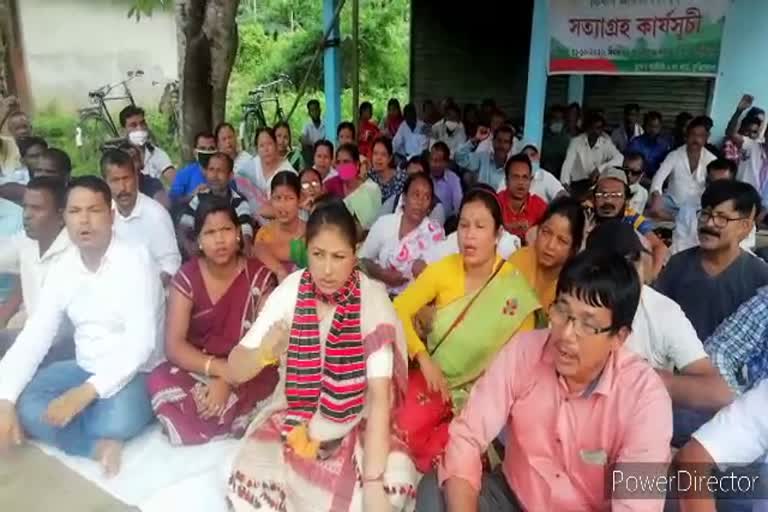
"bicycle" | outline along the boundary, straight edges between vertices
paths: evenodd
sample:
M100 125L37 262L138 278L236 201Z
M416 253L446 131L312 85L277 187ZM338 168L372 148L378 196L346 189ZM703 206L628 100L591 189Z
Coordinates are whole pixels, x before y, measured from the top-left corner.
M75 142L88 166L97 164L104 146L114 142L120 138L119 130L108 108L107 103L126 101L132 105L136 104L128 84L131 81L144 75L142 70L128 71L126 79L118 83L105 85L88 93L89 101L96 106L79 109L79 122L76 129ZM122 87L122 94L118 93L112 96L113 90Z
M277 122L286 121L285 113L280 103L278 89L284 85L293 86L293 84L287 75L282 74L275 80L260 85L248 92L249 100L242 104L243 119L239 127L239 138L243 149L255 154L255 134L258 129L267 126L274 126ZM269 123L264 107L274 104L274 120ZM266 96L269 91L272 96Z

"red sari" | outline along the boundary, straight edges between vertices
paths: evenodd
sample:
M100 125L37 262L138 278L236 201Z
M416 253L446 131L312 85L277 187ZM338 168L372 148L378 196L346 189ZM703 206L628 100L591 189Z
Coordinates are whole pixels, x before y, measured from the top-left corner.
M218 438L242 436L251 420L275 388L278 378L277 371L273 366L263 370L256 378L233 389L222 415L205 420L198 414L193 393L204 385L205 378L182 369L166 361L151 373L147 381L153 408L172 444L201 444ZM205 353L220 358L226 358L250 327L264 302L276 285L276 277L258 259L250 259L226 292L214 305L211 301L204 283L198 259L192 259L183 265L170 283L193 303L186 339L191 344Z

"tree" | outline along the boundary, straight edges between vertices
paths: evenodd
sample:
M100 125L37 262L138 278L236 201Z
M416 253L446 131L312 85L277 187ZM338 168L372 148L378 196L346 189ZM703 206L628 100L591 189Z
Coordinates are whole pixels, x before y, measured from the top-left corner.
M207 130L225 119L226 100L228 83L237 52L239 36L236 21L240 0L136 0L128 15L135 16L139 21L142 15L151 15L155 8L168 8L173 4L177 30L178 62L181 146L183 155L187 159L192 157L194 135L200 131Z

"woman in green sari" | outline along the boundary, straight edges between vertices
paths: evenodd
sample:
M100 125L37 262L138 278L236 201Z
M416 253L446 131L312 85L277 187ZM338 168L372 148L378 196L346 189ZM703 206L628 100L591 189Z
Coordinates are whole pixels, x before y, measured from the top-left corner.
M539 307L536 295L523 275L512 265L497 257L496 244L502 228L501 206L490 188L478 186L467 193L462 201L458 230L459 254L451 255L427 267L419 276L393 303L404 327L410 357L418 363L418 371L411 371L406 402L396 415L398 426L405 434L419 470L428 470L434 458L440 455L448 437L447 429L451 416L461 409L475 380L481 376L497 352L518 332L534 328L534 313ZM415 320L419 312L430 303L435 303L436 311L425 344L419 336Z

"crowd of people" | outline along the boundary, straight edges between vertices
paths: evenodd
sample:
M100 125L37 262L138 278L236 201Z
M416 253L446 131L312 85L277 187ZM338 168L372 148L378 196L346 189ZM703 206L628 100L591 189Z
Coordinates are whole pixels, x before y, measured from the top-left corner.
M745 94L730 121L722 147L710 144L711 119L682 112L667 135L661 114L628 104L620 123L611 131L601 111L551 107L541 148L530 143L491 99L462 109L450 99L403 107L393 98L381 123L375 123L371 103L360 104L358 125L343 121L330 141L318 100L307 103L309 119L294 147L290 124L259 128L255 136L256 156L243 151L234 126L224 122L193 137L195 160L179 167L153 142L143 109L129 105L118 116L126 141L104 150L99 170L73 178L70 156L37 135L30 117L7 99L0 153L0 450L20 444L28 437L100 463L107 475L117 474L125 445L156 421L172 445L195 445L231 437L243 439L222 488L233 510L431 511L604 510L661 511L670 497L685 511L743 510L745 495L690 487L640 496L610 486L606 470L652 468L660 478L670 466L716 477L738 462L757 475L766 450L767 424L758 417L768 400L768 267L754 241L768 202L765 113Z

